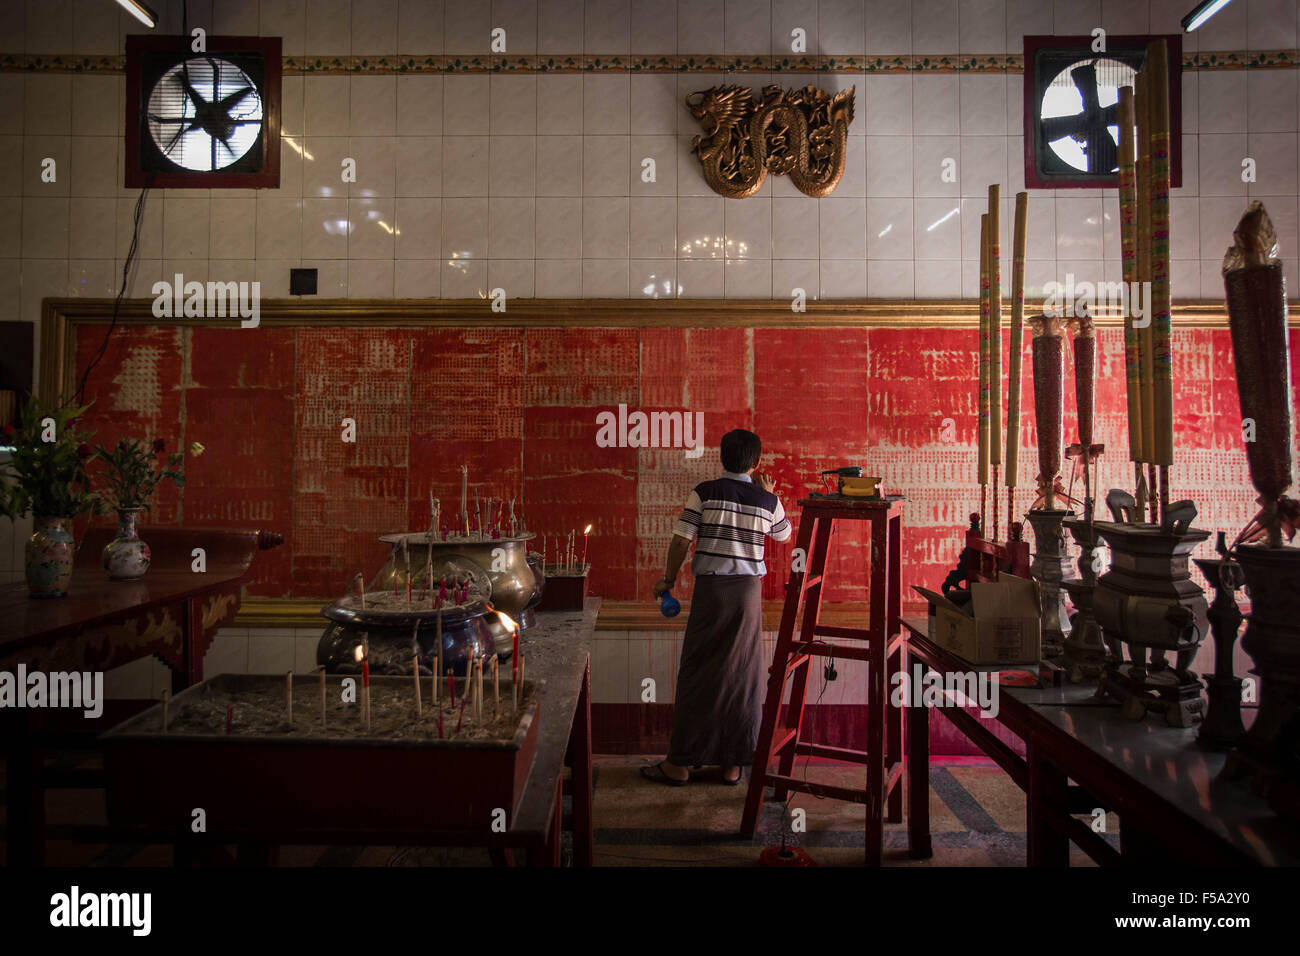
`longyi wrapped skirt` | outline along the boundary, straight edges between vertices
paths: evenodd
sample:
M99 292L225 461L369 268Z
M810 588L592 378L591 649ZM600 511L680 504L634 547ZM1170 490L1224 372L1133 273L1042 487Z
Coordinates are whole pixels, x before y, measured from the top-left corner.
M679 766L712 765L750 765L757 744L763 700L763 671L761 577L752 575L698 575L685 634L674 703L672 736L667 760Z

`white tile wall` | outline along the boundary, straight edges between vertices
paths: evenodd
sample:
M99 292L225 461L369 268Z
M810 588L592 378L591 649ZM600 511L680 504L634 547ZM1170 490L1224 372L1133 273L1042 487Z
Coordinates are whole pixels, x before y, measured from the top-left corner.
M288 268L307 264L320 270L320 295L477 297L499 284L512 296L786 296L796 284L814 296L946 296L975 294L978 216L989 181L1003 182L1008 230L1011 197L1022 181L1021 77L980 74L743 75L571 74L534 75L308 75L283 78L282 188L263 192L157 191L147 200L130 295L145 295L161 275L181 266L189 277L262 280L264 295L286 294ZM282 35L287 55L483 54L492 26L506 28L508 53L786 54L793 28L805 30L809 53L990 54L1020 51L1024 34L1175 29L1190 0L650 0L503 0L466 4L419 0L224 0L189 4L189 21L215 31ZM119 281L136 193L121 187L124 79L114 76L0 72L0 264L0 314L38 323L41 299L54 295L109 295ZM1263 198L1280 227L1288 279L1295 288L1300 73L1297 69L1189 72L1184 78L1184 181L1175 208L1175 298L1222 295L1213 264L1247 198ZM773 177L749 201L725 202L710 191L689 146L700 128L681 102L685 94L723 82L801 86L814 78L831 91L855 85L857 106L844 176L834 196L818 201L799 194L785 177ZM104 0L12 3L0 52L113 54L136 26ZM1030 281L1043 282L1070 267L1113 268L1095 192L1035 191L1030 202ZM1296 0L1238 0L1183 42L1186 50L1294 49L1298 22ZM160 30L180 31L181 0L159 0ZM42 183L38 172L46 156L56 161L57 181ZM341 162L356 161L357 182L340 181ZM1255 159L1256 182L1241 182L1245 158ZM957 182L940 177L945 158L956 161ZM0 555L12 550L13 535L3 526Z

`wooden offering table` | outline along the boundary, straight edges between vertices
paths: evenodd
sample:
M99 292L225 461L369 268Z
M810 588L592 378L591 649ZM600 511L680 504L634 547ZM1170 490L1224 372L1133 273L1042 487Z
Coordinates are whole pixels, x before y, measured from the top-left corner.
M281 845L351 845L487 847L496 863L512 863L512 850L525 849L530 865L559 865L561 856L562 769L567 759L572 769L573 822L576 864L592 864L592 773L590 719L590 653L600 601L590 597L583 612L542 612L520 640L528 699L514 743L429 739L427 734L381 738L341 734L301 740L250 735L221 738L161 734L161 704L105 737L108 817L118 838L134 842L174 844L177 863L223 859L225 845L237 844L242 863L273 863ZM217 798L238 812L209 811L205 834L192 833L187 807L210 805ZM283 679L225 676L197 688L251 685L259 681L284 688ZM184 768L163 787L147 769L164 763ZM240 760L253 781L225 779ZM377 678L376 690L386 682L406 689L410 678ZM178 747L189 749L187 757L162 757ZM182 715L186 698L178 698L174 706ZM307 678L303 692L311 693L315 682ZM331 693L337 693L337 678L331 678Z
M15 672L20 664L30 672L103 672L153 654L170 667L174 691L202 679L203 658L217 630L234 618L241 601L241 582L258 550L277 546L283 538L271 532L198 528L149 528L143 533L152 551L152 567L137 581L110 581L100 563L100 551L116 532L109 528L90 528L80 542L68 595L62 598L32 599L24 582L0 588L0 671ZM118 720L141 707L114 701L99 719L85 719L81 710L0 710L0 728L7 768L8 858L9 866L41 865L44 851L44 790L48 785L85 786L95 783L91 776L42 772L46 751L63 747L82 748ZM193 571L194 548L203 548L206 571Z
M241 605L240 583L258 550L277 546L283 538L271 532L194 528L149 528L143 534L153 553L150 570L137 581L110 581L100 562L100 551L116 532L107 528L89 528L80 544L67 597L34 600L23 583L0 587L0 669L12 670L20 662L30 671L77 670L107 671L153 653L173 671L173 690L177 692L201 679L203 658L217 630L231 621ZM192 571L194 548L203 548L206 571Z
M1226 756L1197 747L1196 728L1178 728L1148 720L1135 721L1121 716L1118 703L1097 700L1095 683L1041 688L999 687L997 718L984 720L976 712L948 706L937 709L1004 770L1026 792L1028 860L1029 866L1068 866L1071 841L1101 864L1232 866L1300 864L1300 829L1275 814L1247 785L1218 779ZM928 707L908 707L906 745L909 788L909 844L913 857L930 856L928 793ZM910 666L943 673L968 672L974 668L931 643L925 617L903 619ZM1077 815L1088 816L1095 807L1118 814L1122 824L1118 851ZM990 731L994 722L1006 728L1024 743L1025 757ZM1242 713L1248 728L1253 721L1254 709Z

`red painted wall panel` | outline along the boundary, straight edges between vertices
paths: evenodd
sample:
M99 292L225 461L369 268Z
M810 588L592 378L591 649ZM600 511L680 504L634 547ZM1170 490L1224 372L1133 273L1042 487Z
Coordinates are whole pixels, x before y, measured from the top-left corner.
M372 574L387 555L379 534L427 528L429 490L441 498L446 525L459 507L459 464L467 464L481 499L520 496L519 514L554 547L559 535L591 523L592 591L614 599L648 598L677 515L691 487L719 469L717 442L726 429L749 426L764 438L764 461L796 523L795 500L818 488L820 469L857 462L883 477L886 490L907 492L904 546L905 582L936 586L956 560L967 513L979 506L975 474L975 330L607 329L336 329L183 330L134 328L116 332L89 382L90 422L107 442L125 435L204 442L209 454L192 462L183 502L164 488L150 523L258 525L286 532L287 544L260 564L251 594L323 597L336 596L357 569ZM1197 501L1203 527L1235 534L1255 510L1242 447L1229 333L1189 329L1176 333L1178 462L1172 493ZM631 410L703 412L706 451L689 460L682 449L598 447L596 416L622 403ZM1100 489L1131 485L1120 330L1100 331L1097 438L1108 446L1101 463ZM865 530L845 529L831 556L831 600L865 598ZM1018 512L1030 506L1037 470L1029 336L1025 335ZM792 543L771 547L764 597L781 598ZM102 339L104 327L79 327L78 367L83 369ZM1075 438L1072 363L1067 363L1065 437ZM343 417L356 419L358 442L346 445L340 438ZM943 419L953 419L952 441L944 441Z
M117 328L109 338L103 356L87 377L83 400L92 404L82 424L95 433L93 443L111 448L120 438L135 438L150 442L160 437L167 442L167 451L175 451L186 441L182 389L185 361L182 331L176 327ZM167 481L157 489L150 512L141 518L141 525L174 525L180 520L179 495L173 483ZM79 326L76 369L78 382L101 346L108 326ZM198 470L191 474L201 474L200 463L190 459L186 463ZM110 518L101 518L99 523L110 523Z
M243 329L195 329L192 334L191 371L184 390L187 440L204 444L204 456L187 459L189 478L184 495L186 525L266 529L291 538L293 531L294 444L287 439L294 434L295 335L291 329L269 329L253 334ZM292 548L280 547L262 553L254 564L248 585L252 593L279 596L291 594Z

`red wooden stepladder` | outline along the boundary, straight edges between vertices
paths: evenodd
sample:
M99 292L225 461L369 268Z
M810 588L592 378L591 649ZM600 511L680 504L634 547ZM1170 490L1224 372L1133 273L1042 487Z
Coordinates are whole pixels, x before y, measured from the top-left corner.
M866 864L881 865L884 819L901 823L903 811L903 710L889 705L892 676L900 670L904 643L901 633L901 515L894 512L902 499L859 499L836 496L800 499L801 515L796 545L806 555L805 570L790 574L741 828L743 836L753 838L765 787L774 786L776 800L783 802L792 790L866 805ZM815 743L803 737L804 710L809 673L813 660L828 657L867 662L867 750L861 751ZM868 628L820 625L819 619L827 558L836 520L869 520L871 537ZM863 789L820 784L793 775L795 756L819 757L866 766L866 781ZM788 705L781 709L787 679L791 687ZM768 770L773 760L779 761L776 773ZM837 639L833 646L820 639Z

